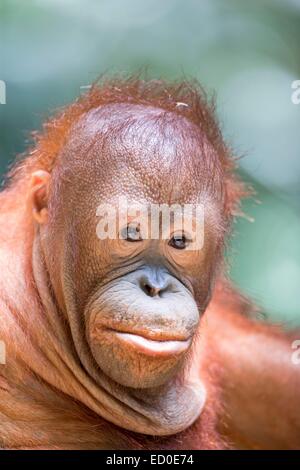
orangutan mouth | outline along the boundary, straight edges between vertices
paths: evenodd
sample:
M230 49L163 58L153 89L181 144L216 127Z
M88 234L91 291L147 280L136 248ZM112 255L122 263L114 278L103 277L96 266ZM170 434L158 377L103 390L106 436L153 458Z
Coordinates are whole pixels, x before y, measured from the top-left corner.
M162 356L167 356L181 354L187 351L191 344L192 338L185 340L161 340L163 339L156 340L150 339L144 336L137 334L118 331L114 331L114 333L119 340L124 343L133 348L138 352L146 355L164 357Z

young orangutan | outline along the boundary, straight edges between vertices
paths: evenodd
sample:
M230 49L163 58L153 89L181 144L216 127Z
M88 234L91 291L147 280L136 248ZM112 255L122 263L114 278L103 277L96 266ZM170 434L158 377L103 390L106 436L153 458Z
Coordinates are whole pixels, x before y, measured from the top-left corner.
M0 314L0 338L6 346L6 363L0 366L0 444L1 448L96 449L215 449L230 447L255 448L300 448L300 415L298 401L300 386L300 367L291 362L291 337L274 327L252 320L254 309L224 278L223 250L233 217L239 214L239 201L248 191L235 174L235 161L223 140L212 109L200 87L193 83L172 84L162 81L144 81L138 78L116 79L99 84L44 125L43 131L35 136L34 146L15 166L0 197ZM174 219L164 236L145 238L132 217L118 227L122 237L99 237L99 204L119 210L120 197L143 207L169 205L202 205L204 211L203 244L193 249L192 233L174 232ZM118 213L118 221L123 220L123 214Z

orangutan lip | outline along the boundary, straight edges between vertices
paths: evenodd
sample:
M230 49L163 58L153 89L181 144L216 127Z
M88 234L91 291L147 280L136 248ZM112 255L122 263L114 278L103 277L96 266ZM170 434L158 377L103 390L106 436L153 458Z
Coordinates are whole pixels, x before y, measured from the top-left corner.
M130 345L136 349L141 353L148 355L157 356L167 356L179 354L185 352L189 347L191 343L191 338L184 340L155 340L147 338L143 336L131 333L126 333L118 331L115 331L116 336L122 341L123 341Z

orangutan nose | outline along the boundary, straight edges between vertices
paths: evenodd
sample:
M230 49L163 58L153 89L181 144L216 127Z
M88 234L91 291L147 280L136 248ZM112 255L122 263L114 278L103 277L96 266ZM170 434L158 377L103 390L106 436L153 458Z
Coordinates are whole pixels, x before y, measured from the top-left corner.
M139 283L140 287L147 296L152 297L161 297L163 293L172 292L172 282L169 276L165 276L158 278L156 276L149 274L145 274L140 277Z

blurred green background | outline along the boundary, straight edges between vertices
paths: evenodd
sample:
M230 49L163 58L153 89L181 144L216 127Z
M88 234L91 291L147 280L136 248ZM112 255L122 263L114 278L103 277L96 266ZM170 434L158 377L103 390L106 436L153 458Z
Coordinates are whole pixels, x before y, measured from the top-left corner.
M233 241L230 256L231 275L243 291L259 303L269 319L282 322L288 327L300 323L300 107L291 102L291 83L300 78L300 0L245 1L221 0L29 0L0 0L0 79L7 83L7 105L0 105L0 173L4 173L16 154L24 150L30 131L40 127L41 121L58 107L68 103L80 94L84 88L105 72L133 71L147 66L149 76L170 78L195 77L210 91L216 90L218 99L218 113L225 137L239 155L244 155L240 162L242 175L255 186L259 203L253 200L244 204L245 212L256 221L240 220L235 223Z

